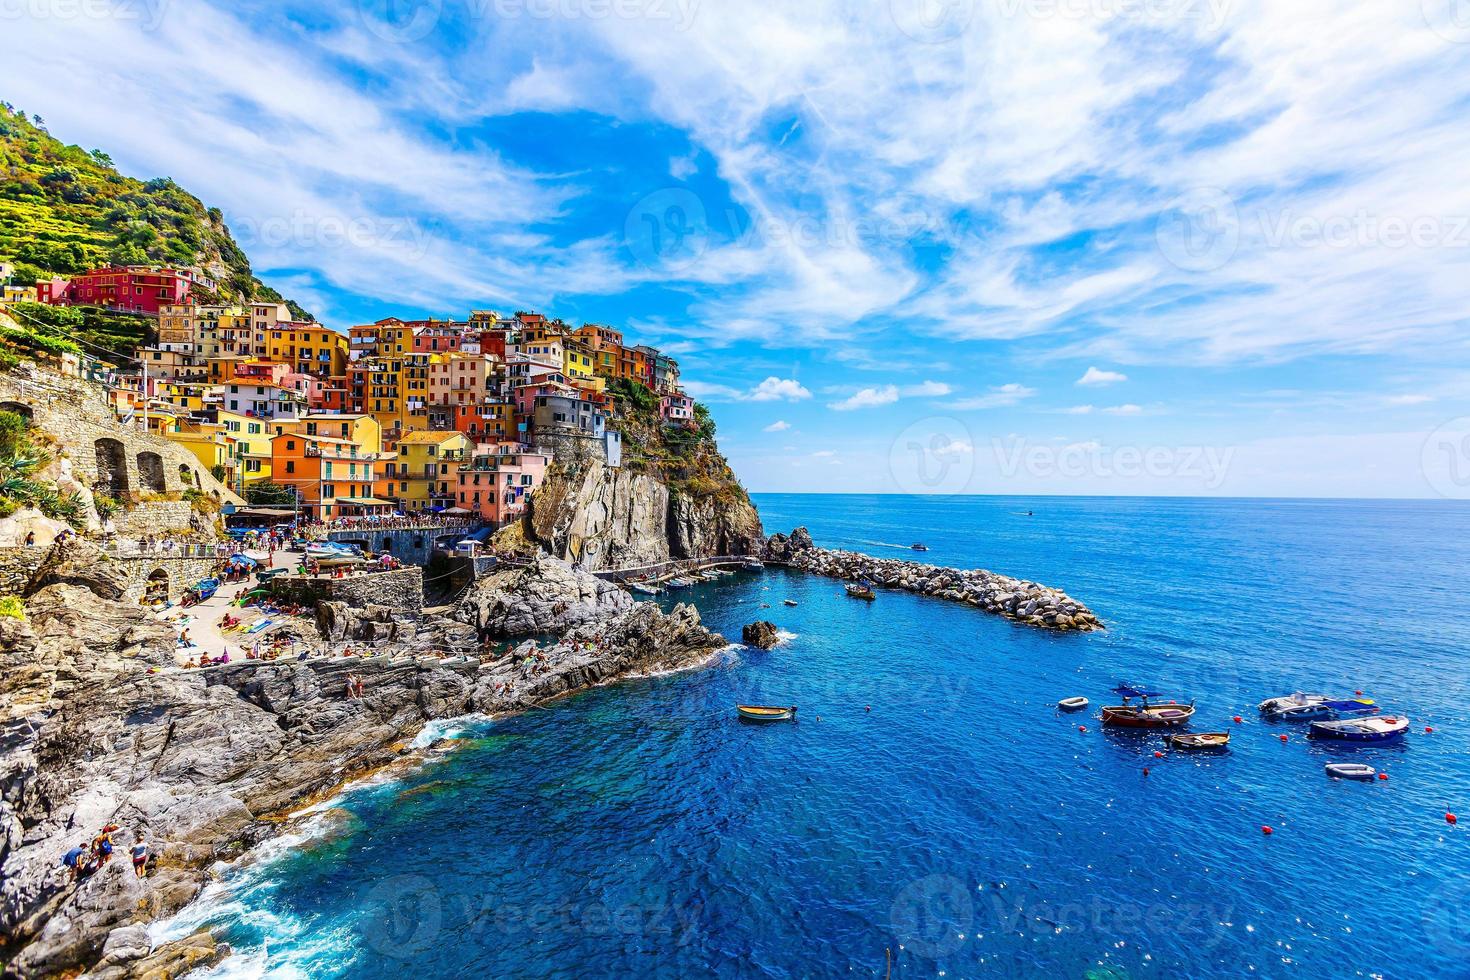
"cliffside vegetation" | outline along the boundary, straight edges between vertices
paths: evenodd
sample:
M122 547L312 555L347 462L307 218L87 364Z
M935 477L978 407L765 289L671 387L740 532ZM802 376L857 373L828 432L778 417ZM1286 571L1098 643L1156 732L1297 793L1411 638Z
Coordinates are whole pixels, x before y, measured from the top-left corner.
M254 277L247 257L232 237L218 208L209 208L166 176L145 181L119 174L106 152L65 144L48 134L42 120L0 102L0 262L14 263L13 284L28 285L53 275L70 276L107 263L196 265L206 270L220 287L214 299L224 302L286 301L297 319L311 319L309 314Z
M33 506L48 518L64 521L78 528L85 526L88 507L79 494L62 492L52 481L41 478L40 472L48 467L54 458L49 449L40 444L26 420L16 412L0 410L0 517L7 516L25 506Z
M695 406L695 428L666 425L659 416L657 396L642 383L620 378L609 384L608 389L617 401L618 409L613 425L622 433L624 464L629 469L656 474L668 485L672 493L699 499L712 499L722 503L748 502L748 496L719 450L715 440L716 425L707 408L700 403Z

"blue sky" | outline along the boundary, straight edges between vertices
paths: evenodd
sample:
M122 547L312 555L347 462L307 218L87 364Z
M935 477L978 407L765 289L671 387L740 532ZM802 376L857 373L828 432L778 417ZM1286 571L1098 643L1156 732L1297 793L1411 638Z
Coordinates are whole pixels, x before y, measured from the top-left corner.
M679 355L691 390L714 409L724 451L752 490L1470 497L1470 17L1452 0L1364 2L1217 0L891 0L871 4L658 0L362 0L356 3L218 4L161 0L27 0L0 8L7 42L0 97L41 116L61 139L107 150L127 173L171 176L221 210L262 276L339 328L389 315L462 316L469 308L529 309L615 325Z

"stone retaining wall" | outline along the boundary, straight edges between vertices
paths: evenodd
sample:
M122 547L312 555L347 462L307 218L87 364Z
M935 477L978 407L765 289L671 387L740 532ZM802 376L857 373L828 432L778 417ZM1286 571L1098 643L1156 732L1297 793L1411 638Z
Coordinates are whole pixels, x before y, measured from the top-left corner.
M358 608L376 605L411 611L420 611L423 607L423 569L417 566L409 566L398 570L360 574L344 577L283 575L271 580L272 596L313 608L319 601L339 601Z

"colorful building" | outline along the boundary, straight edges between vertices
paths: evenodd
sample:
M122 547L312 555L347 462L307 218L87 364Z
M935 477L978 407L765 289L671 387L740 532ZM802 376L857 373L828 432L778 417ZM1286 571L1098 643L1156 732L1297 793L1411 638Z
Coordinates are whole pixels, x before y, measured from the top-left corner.
M522 516L531 495L543 480L551 459L550 454L532 450L519 443L512 442L480 447L467 466L461 466L457 472L457 507L471 512L491 525L500 526Z
M196 287L211 291L215 284L196 270L184 268L133 266L109 266L78 275L69 280L56 279L36 284L39 301L50 305L88 305L120 310L158 314L164 306L175 306L187 303Z
M340 517L380 515L393 510L392 502L373 496L377 454L363 454L356 443L347 440L294 432L283 432L270 438L272 453L272 482L295 489L299 510L305 516L325 521Z
M406 434L399 440L395 465L399 492L393 495L403 513L444 510L457 504L458 472L468 461L476 445L462 433L449 431L420 431Z

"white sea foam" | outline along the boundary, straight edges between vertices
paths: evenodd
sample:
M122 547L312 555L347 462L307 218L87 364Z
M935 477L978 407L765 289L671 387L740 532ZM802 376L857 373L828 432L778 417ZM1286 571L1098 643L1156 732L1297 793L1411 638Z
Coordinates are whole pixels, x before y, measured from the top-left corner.
M468 734L476 734L493 720L488 716L478 712L447 719L438 719L428 722L412 741L410 747L416 749L424 749L441 739L456 739L464 737Z

